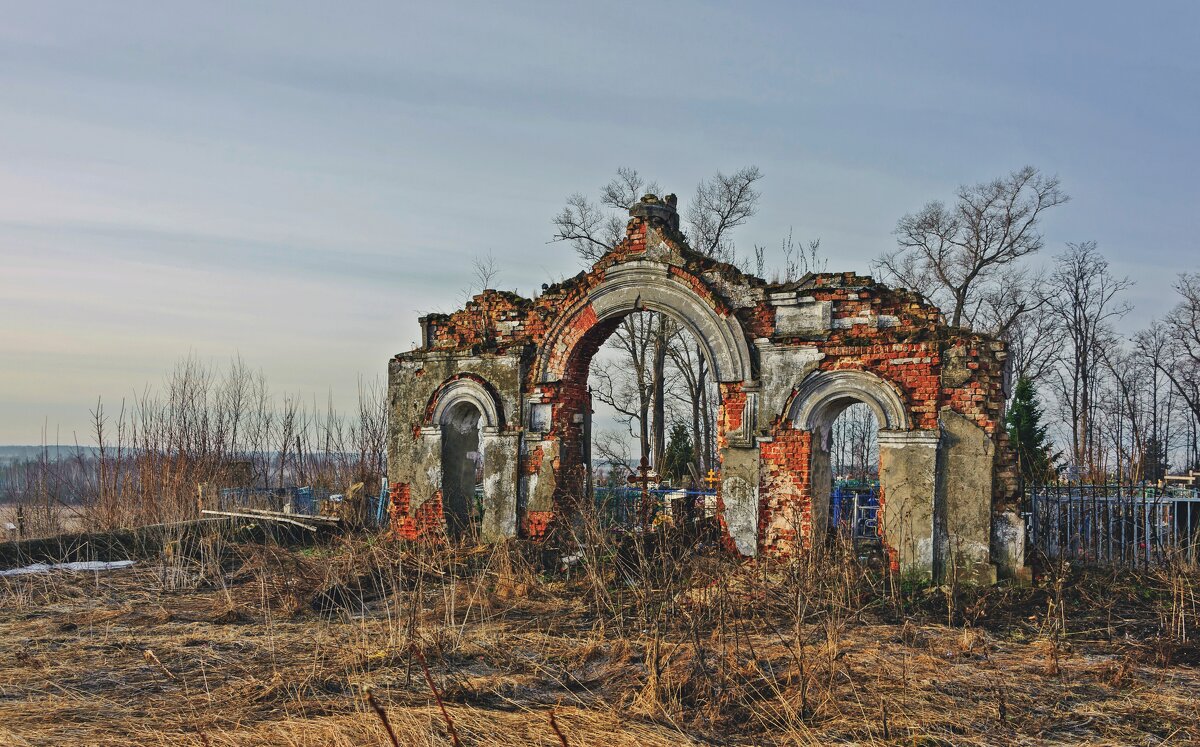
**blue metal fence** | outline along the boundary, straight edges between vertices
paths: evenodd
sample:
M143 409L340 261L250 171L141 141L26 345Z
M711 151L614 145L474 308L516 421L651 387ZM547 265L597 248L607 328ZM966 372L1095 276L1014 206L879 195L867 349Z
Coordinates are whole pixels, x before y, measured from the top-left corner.
M303 516L317 515L321 501L340 501L343 496L324 489L318 489L311 486L294 486L282 488L224 488L220 490L220 510L236 510L246 508L292 513ZM378 493L365 496L367 504L364 514L368 522L377 527L385 526L388 520L389 493L387 484L384 480Z
M1085 564L1122 565L1149 565L1177 559L1195 563L1200 553L1200 493L1196 489L1160 488L1150 485L1102 485L1065 483L1028 487L1027 492L1027 524L1031 546L1046 557L1066 559Z
M830 524L832 528L847 532L856 540L879 540L879 482L853 481L837 481L831 490L830 513Z

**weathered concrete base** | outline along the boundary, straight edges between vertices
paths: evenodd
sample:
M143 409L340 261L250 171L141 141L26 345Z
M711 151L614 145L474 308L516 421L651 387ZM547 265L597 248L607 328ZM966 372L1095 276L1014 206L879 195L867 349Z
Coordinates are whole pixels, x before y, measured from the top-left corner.
M957 580L973 583L990 584L996 581L996 570L991 561L991 504L993 469L995 462L995 444L984 430L960 414L944 407L940 413L941 433L938 497L939 508L938 565L942 580L948 580L952 573Z
M410 451L416 462L406 475L411 486L412 502L410 508L414 511L441 491L443 478L442 459L442 426L422 427Z
M992 547L992 558L1000 578L1019 581L1029 579L1030 573L1025 561L1026 531L1026 521L1014 511L1004 511L993 514L991 543Z
M894 553L901 573L925 579L932 579L934 571L934 508L938 434L931 431L881 432L879 442L884 542L889 551Z
M727 447L721 450L721 472L722 476L721 493L724 509L724 519L732 540L739 553L748 557L756 557L758 549L758 518L759 452L757 448Z
M479 537L485 542L500 542L516 536L518 510L517 499L518 483L517 476L520 434L513 432L505 432L492 428L485 428L482 437L484 511Z

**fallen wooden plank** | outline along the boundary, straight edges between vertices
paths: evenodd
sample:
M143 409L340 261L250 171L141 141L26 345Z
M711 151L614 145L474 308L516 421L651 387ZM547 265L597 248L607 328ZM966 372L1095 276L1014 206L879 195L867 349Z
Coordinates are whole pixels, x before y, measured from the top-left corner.
M317 532L317 527L277 514L259 514L240 512L221 511L206 509L200 513L205 514L229 517L263 520L276 521L296 526L307 530L311 532Z
M260 515L266 518L281 518L296 519L304 521L319 521L332 523L336 523L340 522L340 517L288 513L252 508L239 508L238 512Z

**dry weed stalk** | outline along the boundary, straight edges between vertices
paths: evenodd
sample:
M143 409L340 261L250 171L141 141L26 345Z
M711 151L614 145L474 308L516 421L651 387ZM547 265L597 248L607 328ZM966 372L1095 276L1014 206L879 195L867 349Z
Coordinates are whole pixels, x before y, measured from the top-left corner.
M399 747L399 741L395 733L385 710L376 700L369 686L363 690L364 698L384 727L390 741L394 747Z

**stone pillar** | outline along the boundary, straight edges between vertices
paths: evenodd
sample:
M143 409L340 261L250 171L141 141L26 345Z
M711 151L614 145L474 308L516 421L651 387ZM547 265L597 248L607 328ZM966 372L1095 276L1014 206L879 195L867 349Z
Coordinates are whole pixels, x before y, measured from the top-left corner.
M442 488L442 426L422 426L415 448L417 467L414 471L412 482L410 511L414 514L417 508Z
M483 461L483 491L484 511L480 534L482 541L488 543L501 542L517 535L517 486L520 434L516 432L504 432L494 427L484 427L482 431L481 450Z
M1025 564L1026 521L1014 511L1002 511L992 515L992 561L996 568L998 577L1026 582L1031 581L1031 571Z
M721 495L726 526L737 550L744 556L755 557L758 549L759 451L757 447L742 447L728 446L720 450L721 464Z
M943 408L941 415L941 449L942 455L938 489L941 507L945 515L940 517L944 532L939 553L944 562L944 580L948 580L950 572L956 573L957 580L987 584L996 583L996 569L991 563L993 478L995 459L995 445L985 430L968 418L948 408Z
M832 433L832 423L827 423L810 432L811 438L811 452L809 462L809 538L809 542L819 542L824 538L830 525L831 497L833 478L831 455Z
M717 431L721 469L721 498L726 528L734 545L741 555L755 557L758 551L758 528L760 469L760 453L754 434L760 387L757 382L748 381L735 384L721 383L721 407Z
M899 565L901 573L914 575L927 579L932 578L934 570L934 513L939 435L938 431L897 431L881 430L879 434L880 466L880 485L882 496L882 524L885 547Z

